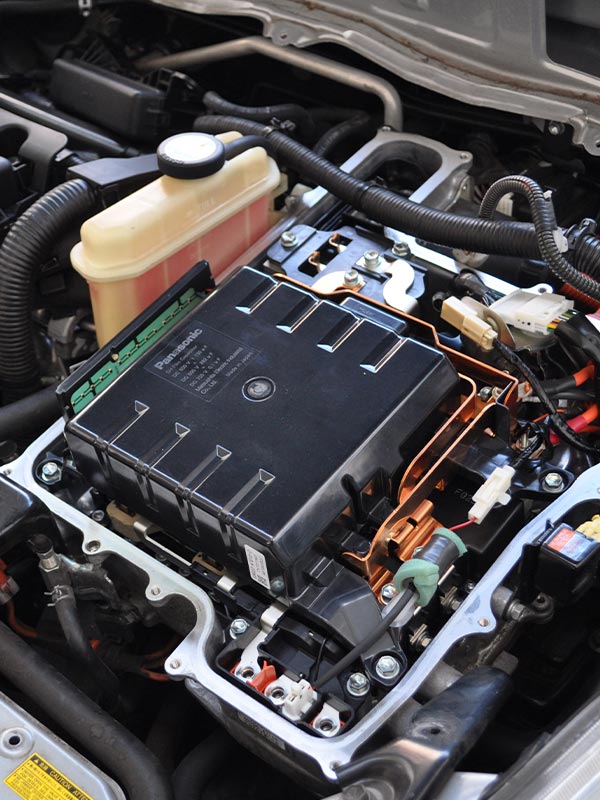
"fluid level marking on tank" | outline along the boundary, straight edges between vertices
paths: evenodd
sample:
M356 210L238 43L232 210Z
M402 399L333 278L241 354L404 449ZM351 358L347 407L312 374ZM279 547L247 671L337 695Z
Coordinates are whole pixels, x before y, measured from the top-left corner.
M193 289L189 289L175 301L120 350L72 394L70 402L74 413L78 413L86 407L90 402L168 331L192 308L199 304L204 298L204 293L198 293Z
M23 800L93 800L93 798L71 781L62 773L38 754L34 753L25 761L18 766L9 776L4 779L4 783Z

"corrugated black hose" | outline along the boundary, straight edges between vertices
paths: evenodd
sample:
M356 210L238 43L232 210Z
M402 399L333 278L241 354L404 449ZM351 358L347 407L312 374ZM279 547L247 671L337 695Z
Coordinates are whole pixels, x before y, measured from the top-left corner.
M525 176L515 175L500 178L490 186L483 198L480 208L480 217L487 219L491 217L502 197L510 193L520 194L525 197L529 205L541 255L555 275L564 283L568 284L592 299L600 302L600 283L577 269L564 258L557 243L557 236L562 237L562 231L558 228L550 192L546 194L535 181Z
M40 370L34 344L34 330L32 318L32 299L36 280L41 267L50 256L53 248L61 236L68 232L86 215L94 210L96 202L92 189L84 180L76 179L59 185L43 196L25 211L12 226L0 248L0 379L5 401L16 400L39 388Z
M197 117L194 124L195 130L213 134L236 130L245 135L262 137L268 144L268 149L278 161L292 167L302 174L305 179L313 181L356 209L362 211L375 221L427 241L477 252L528 258L546 257L557 274L564 275L586 287L585 293L600 294L600 286L581 275L561 255L548 227L553 219L552 205L539 190L545 206L538 206L536 191L534 220L537 220L538 229L531 223L468 217L425 207L387 189L370 184L344 172L324 158L270 126L235 117L214 115ZM586 271L585 259L580 258L579 269ZM588 251L595 252L590 243Z

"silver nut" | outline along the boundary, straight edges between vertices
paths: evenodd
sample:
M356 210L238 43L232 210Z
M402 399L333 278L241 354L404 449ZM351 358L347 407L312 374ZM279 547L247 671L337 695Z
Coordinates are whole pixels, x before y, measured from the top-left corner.
M61 478L62 472L61 466L57 463L52 461L48 461L42 465L40 472L41 480L46 483L55 483Z
M363 255L363 261L365 266L369 269L375 269L379 267L381 262L381 257L379 252L375 250L367 250Z
M364 673L357 672L351 674L347 680L346 687L349 694L355 697L361 697L367 694L370 688L370 682L368 678Z
M564 489L565 483L561 474L556 472L549 472L544 477L542 483L543 488L550 492L558 493Z
M248 621L242 618L236 618L231 622L229 630L231 637L235 639L242 635L248 630L249 626Z
M398 677L400 673L400 664L396 658L390 655L384 655L379 658L375 667L376 674L381 678L385 680L392 680Z
M384 603L388 603L397 595L397 591L393 583L388 583L382 587L381 592L381 599Z
M292 248L296 246L298 240L296 234L292 231L286 231L280 236L280 241L281 245L285 248Z
M350 288L356 287L361 284L361 279L360 275L357 270L352 270L345 271L344 276L344 286Z
M392 254L399 258L406 258L411 255L411 251L409 246L406 242L398 241L393 243L392 250Z

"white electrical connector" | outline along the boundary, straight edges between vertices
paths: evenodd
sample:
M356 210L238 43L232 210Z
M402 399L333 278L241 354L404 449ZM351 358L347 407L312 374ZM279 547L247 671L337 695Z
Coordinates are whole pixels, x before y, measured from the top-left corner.
M319 697L317 691L313 689L307 680L303 679L299 681L294 682L289 686L288 693L283 703L282 710L283 715L292 721L301 721L307 717L317 704Z
M497 336L497 332L490 324L480 317L475 309L456 297L449 297L443 301L441 312L442 319L456 328L467 338L472 341L480 348L484 350L492 350L494 341Z
M515 473L515 469L505 464L504 466L495 468L493 472L476 492L473 496L473 505L468 514L469 519L480 524L497 503L505 506L510 500L510 496L507 491L510 487Z
M519 289L494 302L490 307L490 311L494 312L508 325L532 334L547 335L549 326L552 322L573 309L575 302L561 295L548 292L540 294Z

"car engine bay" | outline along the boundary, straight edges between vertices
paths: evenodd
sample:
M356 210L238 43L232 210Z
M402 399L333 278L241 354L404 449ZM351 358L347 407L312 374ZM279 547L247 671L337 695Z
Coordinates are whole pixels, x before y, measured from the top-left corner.
M597 758L593 736L600 685L600 237L600 167L591 109L566 120L528 109L467 91L426 77L427 55L421 84L360 42L344 48L325 23L345 8L304 8L316 32L311 40L291 6L277 23L271 4L114 2L0 1L0 799L191 800L242 797L359 800L471 800L575 796L572 771ZM559 2L546 21L548 51L554 60L587 43L596 23L568 17Z

